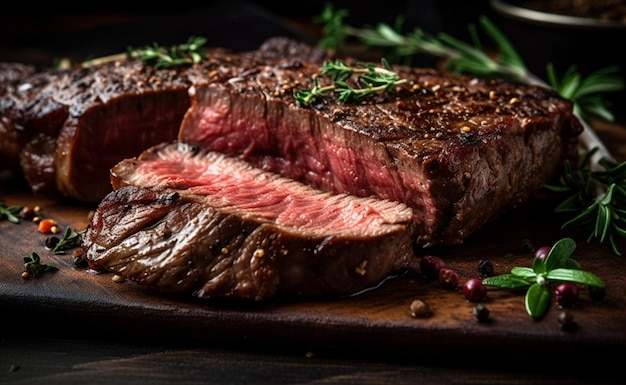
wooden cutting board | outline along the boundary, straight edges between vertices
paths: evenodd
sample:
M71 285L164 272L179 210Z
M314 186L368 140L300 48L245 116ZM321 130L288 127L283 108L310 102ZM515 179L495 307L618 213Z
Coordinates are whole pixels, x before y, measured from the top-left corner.
M606 298L601 302L592 301L584 289L576 306L569 309L578 327L575 331L564 331L556 319L561 310L553 303L547 315L540 320L533 320L525 311L523 293L490 289L485 305L490 311L490 322L477 322L472 313L473 304L465 300L461 290L450 290L422 277L396 277L388 280L375 289L345 298L293 301L277 300L258 303L231 301L208 301L150 291L131 282L114 283L112 274L92 274L84 267L76 268L70 255L54 255L43 247L47 236L39 233L35 224L29 221L14 224L4 220L0 221L0 310L3 319L18 333L34 328L47 329L54 333L86 333L200 340L230 341L237 343L284 344L307 348L353 349L412 354L426 351L428 355L449 357L464 354L468 347L475 354L510 359L517 356L549 357L559 351L588 356L626 348L626 240L619 243L624 256L614 255L608 245L586 242L586 234L563 234L559 228L563 218L557 218L542 204L533 202L486 226L462 245L428 251L445 259L447 265L459 273L461 283L471 277L479 277L478 262L487 259L493 263L496 274L508 273L513 266L531 266L532 254L521 249L526 239L535 246L550 245L565 236L574 236L578 245L573 257L581 263L582 268L599 276L606 283ZM0 201L7 205L40 206L44 215L57 220L61 226L82 230L87 226L89 214L96 207L32 195L26 187L5 176L0 182ZM626 130L618 126L602 125L597 129L619 161L626 159ZM34 251L40 255L43 263L57 266L59 270L36 278L22 279L23 258ZM413 318L408 307L414 299L425 300L433 310L429 318Z

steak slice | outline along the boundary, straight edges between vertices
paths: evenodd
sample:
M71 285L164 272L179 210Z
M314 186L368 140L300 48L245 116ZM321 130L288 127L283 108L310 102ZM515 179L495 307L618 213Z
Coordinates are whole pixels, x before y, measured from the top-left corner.
M94 264L156 290L191 294L200 298L231 298L261 300L282 296L314 297L352 294L378 284L393 273L413 265L412 236L412 209L398 202L323 192L295 181L254 168L243 161L180 143L165 143L146 150L139 157L121 161L112 170L113 191L106 196L96 210L83 242L87 258Z
M558 174L565 159L576 159L582 125L573 114L572 103L549 89L506 82L445 75L434 70L397 66L393 68L406 83L396 86L391 92L375 94L356 103L339 103L335 95L320 98L310 106L297 105L294 95L296 91L311 89L316 77L321 88L331 82L321 76L321 64L275 60L258 65L254 71L228 75L226 67L220 76L231 80L192 86L190 90L191 105L181 125L177 140L243 159L257 167L306 183L327 191L399 201L411 207L415 212L417 243L425 247L440 244L458 244L488 222L525 202L547 182ZM360 87L354 74L347 82L355 87ZM347 64L356 64L352 59L346 59Z

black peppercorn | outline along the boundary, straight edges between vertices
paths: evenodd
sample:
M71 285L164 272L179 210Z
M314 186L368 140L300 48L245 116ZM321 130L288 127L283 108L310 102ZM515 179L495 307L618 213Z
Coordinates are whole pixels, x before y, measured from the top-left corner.
M482 275L480 276L487 277L493 275L494 269L493 264L488 260L480 260L478 264L478 272Z
M560 312L557 318L562 330L569 331L573 331L577 329L577 325L572 314L566 311L561 311L563 312Z
M531 252L535 249L531 240L525 238L521 241L520 250L522 252Z
M479 303L474 306L472 311L473 313L474 318L479 322L487 322L489 319L489 311L484 305Z
M589 295L592 300L598 302L604 300L604 299L606 295L606 290L604 287L590 286L588 288Z
M59 238L55 236L51 236L51 237L46 238L45 243L45 248L51 250L52 250L56 247L60 240Z

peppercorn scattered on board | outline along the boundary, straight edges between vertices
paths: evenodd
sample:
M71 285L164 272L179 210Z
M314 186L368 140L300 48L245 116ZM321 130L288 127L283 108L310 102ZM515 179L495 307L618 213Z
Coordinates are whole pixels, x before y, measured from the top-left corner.
M508 273L513 266L531 266L533 255L521 245L546 246L565 236L560 230L560 219L545 209L545 202L534 201L482 229L462 245L426 251L444 259L447 266L459 274L459 285L455 290L418 274L392 278L373 289L350 297L299 301L278 299L264 302L210 301L152 291L109 273L93 274L86 265L76 266L72 251L56 255L45 247L47 235L32 221L23 220L16 224L4 219L0 221L0 305L5 331L27 332L31 328L44 328L55 334L109 334L115 336L134 336L246 343L266 343L302 346L308 349L321 348L352 349L449 357L463 354L463 348L471 346L473 354L501 355L510 358L518 356L550 357L565 348L569 355L593 356L594 352L603 353L626 349L626 240L620 240L618 244L624 255L614 255L607 244L587 243L585 234L575 235L577 247L572 257L581 263L581 268L598 276L607 285L603 300L592 300L586 289L582 289L575 307L562 309L553 301L546 315L538 320L531 318L525 310L524 292L490 288L481 309L465 299L460 285L471 278L480 277L479 266L481 261L488 260L493 264L494 274ZM86 228L93 207L47 197L33 196L26 187L5 178L0 185L0 200L4 205L38 206L40 216L54 220L58 237L68 227L80 231ZM609 126L599 132L615 150L614 155L622 162L625 158L626 131ZM24 258L36 251L42 263L59 268L34 277L24 277ZM429 306L426 312L415 314L416 299ZM563 327L564 318L574 322L574 328Z

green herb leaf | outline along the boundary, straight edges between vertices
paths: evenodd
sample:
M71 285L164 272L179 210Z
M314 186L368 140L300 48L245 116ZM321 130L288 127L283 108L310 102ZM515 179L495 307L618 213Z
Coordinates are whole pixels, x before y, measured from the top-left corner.
M17 224L20 222L19 213L22 208L23 207L15 205L9 206L7 207L4 203L0 203L0 219L7 219L9 222Z
M585 271L574 269L558 268L548 272L545 277L549 280L553 281L557 281L577 283L597 287L604 287L605 285L602 280L592 273Z
M368 95L379 92L391 92L393 86L406 82L406 79L400 79L396 72L392 71L391 67L384 57L381 61L381 67L377 67L367 63L358 63L358 67L349 66L341 60L323 63L321 70L324 75L330 76L334 84L326 86L319 86L319 77L313 78L313 88L306 90L296 90L294 94L296 102L299 106L308 106L317 101L317 98L322 96L330 92L334 92L338 95L337 100L343 103L351 103L356 102ZM361 87L354 86L349 84L348 79L354 74L358 75L357 82Z
M143 63L155 65L156 68L167 68L179 66L186 66L198 63L204 59L205 53L202 48L206 43L208 39L201 37L190 37L186 43L177 45L170 47L162 47L155 43L151 46L147 46L142 48L138 48L128 47L127 56L133 58L139 58Z
M492 286L507 289L518 289L527 288L534 280L530 281L518 275L510 274L504 274L500 275L487 277L482 280L483 284L487 286Z
M556 268L563 267L567 266L567 261L576 249L576 244L574 240L570 238L563 238L556 242L551 249L547 256L545 260L545 272L549 272Z
M543 317L549 308L551 301L551 295L548 286L536 283L529 287L526 293L525 298L525 306L528 314L532 317L536 319Z
M521 278L525 279L532 278L536 277L536 273L533 269L525 267L515 267L511 269L511 274L512 274Z
M66 251L80 246L82 243L82 234L75 232L72 228L68 226L65 231L63 236L56 245L53 250L53 254L57 255L58 254L65 254Z
M546 272L547 271L547 267L545 261L539 258L534 258L532 264L532 269L531 269L534 273L535 274L542 274Z
M23 258L25 271L32 277L37 277L46 272L51 272L59 270L57 267L51 265L41 264L40 257L36 252L32 252L31 255L27 256Z
M555 209L555 213L563 213L571 216L561 227L564 230L579 228L587 228L590 233L588 241L597 240L601 243L609 242L615 254L622 255L617 246L617 238L626 238L626 163L617 164L603 157L597 164L597 170L591 170L591 159L598 149L594 148L581 157L578 168L574 169L568 162L565 163L560 185L546 185L547 188L565 195L565 197Z

